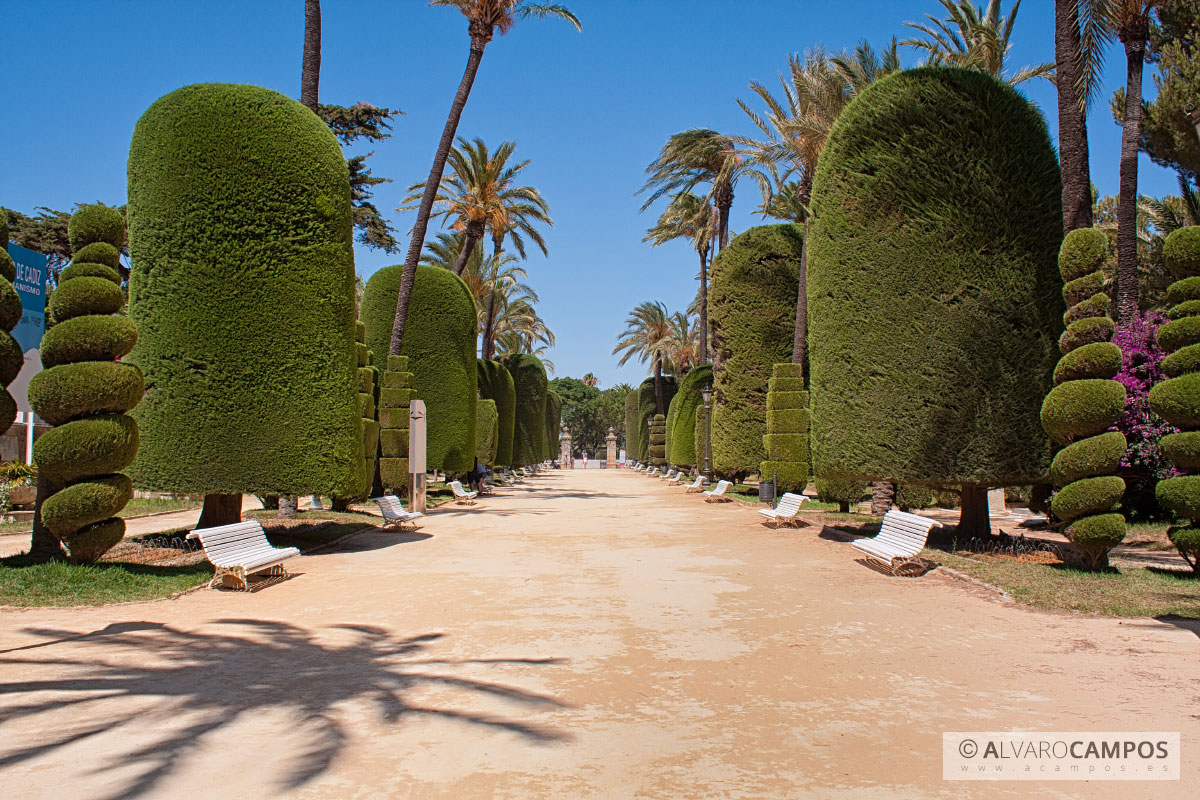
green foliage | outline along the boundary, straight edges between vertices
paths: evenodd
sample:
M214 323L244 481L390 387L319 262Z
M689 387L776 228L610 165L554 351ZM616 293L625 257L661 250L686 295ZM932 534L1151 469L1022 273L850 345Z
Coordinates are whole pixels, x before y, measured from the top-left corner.
M71 420L94 414L120 414L130 411L141 401L144 391L144 381L141 371L136 367L125 363L96 361L65 364L41 371L30 380L28 394L31 405L37 408L39 416L51 425L60 425Z
M1110 299L1106 293L1099 293L1071 307L1064 314L1064 324L1069 325L1073 322L1086 318L1108 316L1111 303Z
M1163 244L1163 259L1171 273L1178 279L1184 279L1200 277L1200 226L1190 226L1176 230L1167 236Z
M796 296L803 239L800 227L787 224L755 227L737 236L713 261L709 305L709 320L716 348L720 349L720 367L715 374L715 393L712 426L713 467L719 473L733 475L756 472L765 455L761 441L766 432L767 385L774 364L787 361L791 355L795 322Z
M1052 448L1039 424L1038 409L1052 381L1063 308L1057 258L1061 237L1061 185L1056 156L1041 115L1024 97L986 74L953 68L922 68L890 74L860 93L836 120L818 163L813 187L807 284L815 473L821 476L862 479L888 478L931 486L1028 484L1046 475Z
M1149 393L1149 400L1152 410L1173 425L1183 430L1189 430L1200 427L1200 372L1191 372L1162 382L1154 386Z
M411 387L413 375L408 370L408 356L388 355L385 360L386 368L381 375L381 388L379 394L379 474L383 488L393 490L401 489L407 486L409 473L408 468L409 444L408 440L410 401L414 395Z
M94 241L79 249L73 256L73 260L79 264L86 263L93 263L108 266L116 273L120 268L120 251L117 247L106 241Z
M1200 316L1200 300L1189 300L1171 307L1167 312L1168 319L1178 319L1186 317Z
M1111 431L1075 442L1065 447L1056 454L1051 466L1051 475L1055 485L1064 486L1085 478L1113 474L1119 469L1121 460L1125 454L1127 447L1126 437L1118 431Z
M1166 300L1169 305L1174 305L1193 300L1200 300L1200 275L1179 280L1169 286L1167 290Z
M50 480L64 484L87 477L118 472L130 465L138 452L139 434L137 423L128 415L100 415L72 421L47 431L34 442L34 458L40 469Z
M1067 354L1079 348L1096 343L1110 342L1116 327L1109 317L1088 317L1072 322L1063 333L1059 342L1059 349L1063 354Z
M0 209L0 288L0 318L12 324L0 324L0 381L4 388L0 390L0 433L7 431L15 418L17 410L15 400L6 388L18 374L23 364L23 352L10 333L21 318L20 300L12 283L15 276L15 266L6 249L10 240L7 213ZM8 307L16 300L16 316Z
M100 204L81 205L71 216L68 225L68 235L71 247L77 259L81 250L88 245L101 242L106 243L119 250L125 244L126 234L126 222L119 210Z
M516 394L513 379L505 366L497 361L479 359L477 369L478 390L480 398L494 401L498 413L496 451L494 464L501 466L513 466L513 444L516 409Z
M136 124L129 153L130 316L138 326L139 342L128 358L147 375L147 398L134 412L142 428L143 447L130 472L136 486L177 492L353 495L363 478L348 466L362 462L363 435L356 388L354 289L350 191L346 164L335 136L309 109L278 93L251 85L199 84L179 89L155 101Z
M650 463L655 466L662 466L666 464L665 450L666 446L666 423L665 416L661 414L655 414L652 419L649 437L649 453Z
M1074 306L1093 297L1103 289L1104 277L1103 272L1094 272L1066 283L1063 288L1063 296L1068 306Z
M78 277L96 277L106 279L120 288L121 278L118 271L104 264L83 262L77 261L61 271L59 277L59 282Z
M113 361L127 355L137 343L137 327L129 317L108 317L97 315L85 315L56 324L44 333L40 348L41 361L44 367L51 368L58 365L81 361Z
M516 399L516 406L513 451L513 465L531 465L542 460L546 445L546 401L548 388L545 368L537 357L527 354L515 354L506 358L504 363L513 377Z
M904 511L918 510L931 507L936 504L936 493L927 487L911 484L900 484L895 495L895 505Z
M1120 370L1122 362L1122 353L1120 347L1108 341L1087 344L1070 351L1059 361L1054 373L1054 381L1056 385L1069 381L1090 378L1113 379Z
M561 431L562 405L562 398L552 389L548 388L546 396L545 413L545 421L546 429L543 459L552 460L558 457L559 438Z
M811 459L809 432L807 426L800 430L784 432L773 429L772 423L778 422L789 423L789 419L780 419L775 416L778 412L803 411L803 419L807 421L810 398L809 392L797 390L780 390L773 388L782 385L789 386L803 378L793 376L798 365L783 363L774 365L767 398L767 433L762 439L767 458L760 466L760 475L764 477L771 474L777 475L778 487L784 491L801 492L807 486Z
M1106 512L1119 502L1125 491L1125 482L1121 477L1111 475L1080 479L1073 482L1060 489L1051 502L1051 509L1054 515L1060 519L1069 522L1082 517Z
M489 466L496 466L496 460L499 416L496 402L489 399L480 399L476 407L476 452L475 456L479 463Z
M634 461L639 459L641 431L639 425L638 406L639 390L634 389L628 392L625 397L624 402L625 437L627 458Z
M767 429L779 433L802 433L810 430L810 411L808 407L803 408L771 410L767 412Z
M1072 230L1063 238L1058 255L1058 268L1064 282L1072 282L1094 273L1101 272L1106 264L1108 253L1108 240L1104 231L1094 228Z
M820 502L837 503L841 511L848 511L850 505L856 504L864 499L869 490L869 483L860 481L837 479L830 479L818 477L815 484Z
M1200 317L1184 317L1166 322L1157 329L1157 340L1160 346L1164 351L1169 353L1189 345L1200 344Z
M1200 344L1183 347L1165 357L1159 365L1165 375L1172 378L1177 377L1189 372L1200 371Z
M684 466L695 466L703 463L703 451L697 451L695 438L696 418L704 416L702 390L713 383L713 371L711 365L702 365L690 371L678 385L678 390L671 402L668 420L668 430L669 452L667 456L668 463Z
M1124 411L1126 395L1126 388L1116 381L1101 379L1089 379L1066 382L1055 387L1046 397L1041 412L1042 423L1047 433L1056 441L1062 444L1104 431L1116 422Z
M1065 532L1084 565L1091 569L1107 565L1107 553L1124 539L1126 528L1124 517L1119 512L1081 518L1070 525Z
M786 460L773 460L767 459L759 464L758 471L762 479L768 481L775 478L779 492L801 492L807 486L809 478L808 461Z
M114 517L133 497L133 488L130 479L122 474L113 474L75 483L56 493L45 501L42 508L42 520L52 533L61 538L67 537L77 530Z
M653 378L646 378L639 387L638 394L638 420L640 433L638 459L644 461L649 461L647 434L647 423L658 413ZM668 409L677 391L678 386L674 377L670 376L661 377L664 403Z
M107 315L117 313L125 305L125 297L120 287L103 277L83 276L70 281L62 283L52 293L49 302L49 310L55 322L63 322L82 315L93 314Z
M1163 452L1178 469L1190 473L1200 471L1200 431L1192 431L1173 433L1163 437L1160 441L1160 446Z

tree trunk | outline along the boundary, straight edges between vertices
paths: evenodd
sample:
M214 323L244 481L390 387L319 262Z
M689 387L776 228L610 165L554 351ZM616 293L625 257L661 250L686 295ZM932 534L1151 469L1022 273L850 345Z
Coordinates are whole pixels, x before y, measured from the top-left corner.
M472 35L468 61L448 116L424 190L408 251L397 300L397 308L390 341L389 354L400 355L417 265L422 250L432 208L461 116L480 65L486 43L482 38Z
M727 183L723 183L716 187L714 201L719 213L718 236L718 252L722 251L729 243L729 217L734 195L732 187Z
M700 348L699 359L701 364L707 364L709 359L708 350L708 297L707 274L707 248L703 251L698 250L700 261L700 279L701 283L700 292L699 316L700 334Z
M888 512L892 506L895 493L895 485L889 481L876 481L871 484L872 493L871 506L871 514L874 516L882 516Z
M987 487L969 486L963 486L961 493L961 503L960 518L957 528L957 536L960 540L970 538L987 536L991 534Z
M804 365L806 361L807 309L806 281L807 261L808 229L808 221L806 218L803 225L803 237L799 271L797 302L797 307L794 326L794 337L791 363Z
M206 528L241 522L241 514L242 496L238 494L206 494L197 528Z
M665 414L665 408L663 387L662 374L662 362L661 355L656 355L655 360L654 383L656 406L656 413L661 414Z
M1118 208L1117 265L1117 299L1118 325L1126 326L1138 312L1138 241L1137 218L1138 154L1141 129L1142 78L1143 71L1145 39L1130 38L1125 43L1127 62L1127 81L1121 145Z
M316 113L318 109L318 99L321 57L321 13L320 0L305 0L305 23L300 102Z
M338 496L333 496L331 499L331 510L341 512L348 511L351 504L351 499Z
M298 513L298 496L281 496L279 500L279 507L277 517L281 519L295 519Z
M1092 227L1093 220L1088 141L1086 121L1086 100L1077 89L1076 85L1080 72L1081 42L1076 5L1078 0L1055 0L1055 35L1056 79L1059 126L1059 151L1062 179L1062 207L1065 233L1076 229Z
M59 540L42 522L41 513L44 500L56 492L60 487L51 485L51 481L39 470L36 477L36 491L35 510L29 555L42 560L61 559L65 558L66 553Z
M469 260L485 230L483 223L470 222L466 225L463 246L458 255L452 269L455 275L461 276Z

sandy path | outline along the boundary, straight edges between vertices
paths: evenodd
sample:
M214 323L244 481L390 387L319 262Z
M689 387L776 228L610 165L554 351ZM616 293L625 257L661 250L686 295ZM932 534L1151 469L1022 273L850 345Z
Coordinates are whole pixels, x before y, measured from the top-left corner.
M435 511L421 534L368 533L296 562L297 577L251 595L204 591L177 600L95 609L0 612L0 780L5 798L64 797L264 797L333 798L487 797L654 798L1195 797L1200 786L1200 640L1195 629L1162 623L1049 615L999 603L946 578L892 579L858 565L845 544L818 538L815 530L769 532L745 506L706 506L697 497L620 470L542 475L468 509ZM1184 781L1167 784L968 784L941 782L942 730L1162 730L1182 732Z

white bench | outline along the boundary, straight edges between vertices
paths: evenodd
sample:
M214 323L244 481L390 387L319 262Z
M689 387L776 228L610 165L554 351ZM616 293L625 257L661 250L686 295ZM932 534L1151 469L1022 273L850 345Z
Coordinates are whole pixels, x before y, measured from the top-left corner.
M681 485L685 478L685 474L682 469L676 472L674 477L667 480L667 485Z
M929 518L892 509L885 515L879 532L874 538L864 538L853 541L851 545L871 560L886 566L893 575L906 574L918 574L926 570L917 555L924 549L930 531L936 527L941 527L941 523Z
M464 490L461 482L456 480L447 484L453 493L455 502L462 504L474 504L477 492Z
M386 495L374 499L386 521L386 526L396 526L402 529L407 525L415 529L419 525L414 521L424 515L420 512L414 512L404 509L399 498L394 495Z
M188 533L187 539L200 539L205 555L215 568L215 574L209 584L210 588L219 581L224 581L226 576L232 576L245 590L249 590L247 576L264 571L271 575L287 575L282 563L301 554L296 547L276 548L270 544L260 523L255 521L245 521L228 525L198 529Z
M729 501L732 499L724 496L726 491L732 485L730 481L724 480L720 480L712 490L702 492L706 502L722 502Z
M703 475L698 475L692 484L684 486L686 493L699 492L703 490L703 488L707 483L707 477Z
M809 498L795 493L784 493L774 509L761 509L757 512L763 517L764 524L769 524L776 528L782 525L796 525L804 523L798 516L802 506Z
M676 476L676 470L671 470L666 473L657 477L661 480L669 482L673 480Z
M645 474L650 477L657 477L660 475L661 471L659 467L654 467Z

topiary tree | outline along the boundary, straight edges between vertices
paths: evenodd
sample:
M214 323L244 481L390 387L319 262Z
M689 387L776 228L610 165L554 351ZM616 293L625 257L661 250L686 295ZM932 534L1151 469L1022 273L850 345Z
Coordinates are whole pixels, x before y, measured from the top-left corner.
M65 546L72 561L92 563L123 538L125 526L118 513L133 496L131 479L120 472L134 460L139 444L138 425L127 413L143 399L144 377L136 366L119 362L137 342L137 330L128 318L115 316L125 304L119 274L112 264L125 240L124 218L117 210L100 205L82 206L69 222L69 236L76 258L62 273L48 304L56 323L44 337L40 351L44 369L29 382L28 395L33 412L55 427L34 441L34 455L44 487L39 490L41 523ZM8 297L0 289L0 308Z
M478 359L478 381L479 395L481 399L489 399L495 402L498 414L496 454L494 464L502 466L513 466L513 442L516 407L516 394L512 376L504 365L494 360Z
M547 379L544 366L538 358L529 354L516 354L507 357L503 362L513 377L516 399L516 407L514 431L513 465L530 465L541 461L545 452Z
M987 487L1029 484L1046 480L1052 449L1038 417L1042 401L1051 386L1063 309L1056 260L1061 237L1061 186L1056 155L1039 111L1018 93L986 73L964 69L932 67L892 73L864 90L843 110L831 130L814 176L807 279L814 472L821 477L963 487L960 536L990 533L986 495Z
M848 513L851 505L859 503L869 492L869 485L863 481L832 479L818 477L815 482L819 501L829 503L837 503L841 513Z
M387 368L382 372L379 396L379 474L382 487L387 490L404 490L408 485L410 405L414 392L412 385L413 374L408 371L408 357L389 355L387 359Z
M760 465L759 472L763 479L775 475L780 489L790 492L802 492L808 484L810 457L809 430L809 393L804 390L803 365L788 362L774 365L773 373L768 385L766 420L767 433L763 438L763 446L768 458Z
M1116 424L1125 410L1126 388L1114 379L1122 366L1121 348L1110 341L1115 326L1106 315L1108 300L1097 284L1107 253L1107 238L1101 230L1090 228L1070 231L1062 243L1058 265L1065 284L1063 294L1070 306L1064 317L1067 327L1059 342L1063 355L1054 373L1054 387L1044 400L1041 423L1048 434L1063 447L1054 458L1050 471L1057 491L1051 503L1051 512L1069 525L1065 530L1083 564L1090 569L1107 566L1107 552L1125 537L1125 519L1120 513L1111 513L1125 492L1125 481L1116 475L1128 444L1123 434L1110 428ZM1091 295L1078 287L1095 287Z
M496 457L498 437L498 426L499 416L496 402L492 400L481 400L477 403L476 432L477 441L475 457L480 464L491 466L496 465Z
M19 322L23 313L22 303L13 283L16 277L15 263L7 251L9 232L6 213L0 208L0 234L3 238L0 250L0 384L3 388L0 392L0 434L8 430L15 419L18 410L15 400L7 390L23 366L24 358L22 348L10 333Z
M543 460L554 460L558 455L559 438L561 431L562 406L563 402L561 397L551 389L547 389L546 399L546 427L545 442L543 452Z
M703 417L703 401L701 389L712 384L713 372L711 365L701 365L690 371L679 384L677 392L671 402L667 422L668 447L667 461L672 464L686 466L700 466L703 461L703 449L697 450L695 432L697 414Z
M638 421L640 429L638 459L644 461L649 461L651 457L648 452L649 444L646 432L648 424L656 414L657 405L653 378L647 378L638 388ZM664 402L668 408L678 389L675 377L669 376L663 376L661 380Z
M372 365L373 353L365 344L365 326L358 320L355 327L357 362L357 385L359 405L363 428L363 460L362 482L353 496L333 495L332 504L334 510L342 511L347 509L352 502L363 500L370 495L375 474L378 450L379 432L377 397L379 370Z
M1169 316L1171 320L1158 329L1158 342L1167 355L1161 363L1162 372L1169 378L1150 389L1150 408L1180 430L1161 439L1161 448L1178 469L1186 473L1200 473L1200 225L1178 229L1169 235L1163 244L1163 258L1172 275L1178 279L1168 288ZM1156 495L1160 503L1181 518L1188 520L1188 524L1169 528L1169 538L1196 574L1200 574L1200 475L1189 474L1163 479L1157 484Z
M662 466L667 463L665 455L665 416L661 414L655 414L650 428L649 443L649 459L651 464L655 466Z
M128 163L129 248L132 261L129 313L140 334L129 360L146 374L146 400L135 410L143 443L129 474L140 488L206 495L201 527L240 520L240 493L289 496L306 494L351 495L361 486L362 425L357 394L353 259L349 173L336 137L320 119L294 100L258 86L200 83L174 91L153 103L134 128Z
M417 275L409 305L409 319L401 355L408 356L415 396L425 402L427 418L427 466L431 469L465 473L474 467L477 389L478 385L476 350L477 322L474 300L463 280L446 269L422 265L417 268ZM367 330L367 344L376 352L388 352L403 264L382 268L368 280L363 294L361 315Z
M626 455L629 460L640 460L639 451L640 438L638 408L639 390L635 389L627 393L625 399L625 429Z
M713 261L709 313L716 360L712 437L713 469L719 473L736 476L757 471L765 456L762 437L766 434L767 386L774 364L790 360L795 332L796 296L803 239L800 227L788 224L755 227L737 236Z

